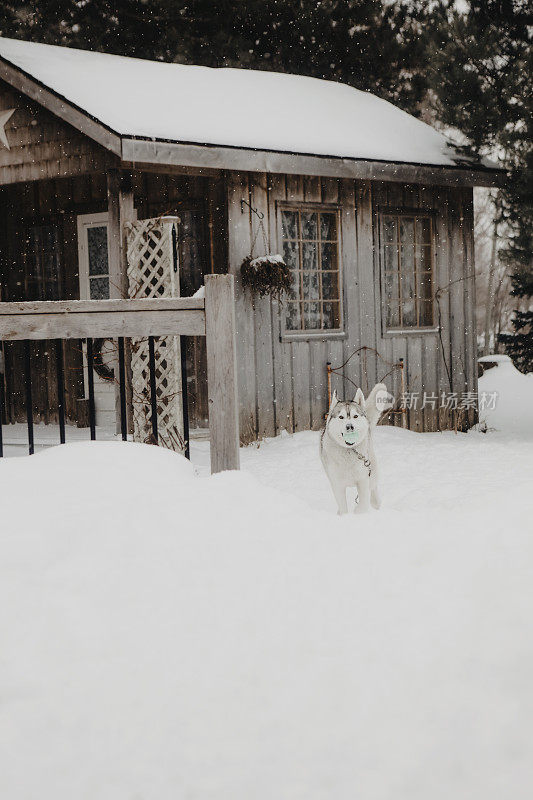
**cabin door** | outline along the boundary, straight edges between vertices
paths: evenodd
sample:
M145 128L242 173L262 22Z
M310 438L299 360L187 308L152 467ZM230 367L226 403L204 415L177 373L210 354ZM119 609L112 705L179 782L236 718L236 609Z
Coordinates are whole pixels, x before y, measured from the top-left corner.
M108 232L108 213L79 215L77 220L80 294L80 300L102 300L109 299L110 295ZM112 340L100 340L93 341L94 355L94 380L96 424L114 430L115 420L115 393L112 367L114 356L114 346ZM88 397L87 384L87 362L86 349L84 344L84 369L85 397Z

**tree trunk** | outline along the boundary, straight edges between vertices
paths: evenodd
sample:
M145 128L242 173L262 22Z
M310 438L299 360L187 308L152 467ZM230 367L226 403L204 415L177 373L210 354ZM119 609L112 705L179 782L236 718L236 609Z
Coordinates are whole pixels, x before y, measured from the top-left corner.
M494 220L493 227L490 266L488 280L487 300L485 318L484 347L483 354L487 356L490 352L490 342L491 324L493 317L494 295L495 295L494 286L494 282L497 254L497 221Z

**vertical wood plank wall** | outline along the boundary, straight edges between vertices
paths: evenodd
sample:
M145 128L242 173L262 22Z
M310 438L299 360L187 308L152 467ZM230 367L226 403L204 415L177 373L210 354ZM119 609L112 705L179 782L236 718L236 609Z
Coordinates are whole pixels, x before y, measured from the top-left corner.
M393 183L230 172L227 176L227 201L229 228L229 268L236 278L237 341L241 438L244 443L285 430L294 431L321 428L327 407L326 363L340 367L359 347L366 346L378 352L367 351L354 355L344 369L344 376L333 375L333 387L348 398L355 392L354 383L367 393L382 378L397 398L401 395L400 371L390 366L404 358L406 391L420 393L419 408L408 411L408 424L414 430L432 431L448 426L451 420L436 407L420 408L424 393L475 391L477 387L476 350L474 327L473 231L473 190ZM240 266L257 234L253 256L262 255L264 248L258 217L240 203L244 198L263 214L269 252L280 253L280 235L277 224L277 205L281 200L332 203L340 206L344 325L343 336L335 339L311 336L308 340L288 341L282 338L284 308L274 299L253 299L241 289ZM430 210L435 216L434 260L434 290L440 286L441 340L438 331L383 334L382 325L379 238L379 209L388 207ZM438 321L435 307L435 328Z

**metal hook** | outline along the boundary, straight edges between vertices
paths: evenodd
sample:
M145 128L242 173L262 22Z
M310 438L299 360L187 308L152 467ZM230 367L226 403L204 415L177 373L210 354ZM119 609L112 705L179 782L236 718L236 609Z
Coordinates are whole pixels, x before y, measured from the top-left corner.
M263 220L265 215L264 214L264 213L259 211L250 204L247 200L243 199L241 199L241 213L244 213L244 205L248 206L253 213L256 214L259 219L259 220Z

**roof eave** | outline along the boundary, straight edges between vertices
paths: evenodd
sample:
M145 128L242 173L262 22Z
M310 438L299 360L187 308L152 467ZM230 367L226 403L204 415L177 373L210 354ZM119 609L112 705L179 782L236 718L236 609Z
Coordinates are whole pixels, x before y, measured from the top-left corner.
M275 151L185 143L179 143L129 138L122 138L122 162L141 168L146 165L177 166L205 170L227 170L306 175L325 177L391 181L432 185L455 186L478 186L493 187L501 184L505 175L504 171L484 168L472 168L377 161L298 154Z

